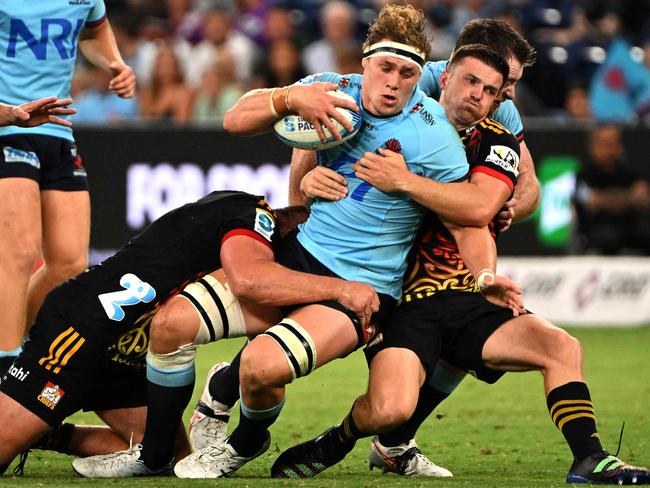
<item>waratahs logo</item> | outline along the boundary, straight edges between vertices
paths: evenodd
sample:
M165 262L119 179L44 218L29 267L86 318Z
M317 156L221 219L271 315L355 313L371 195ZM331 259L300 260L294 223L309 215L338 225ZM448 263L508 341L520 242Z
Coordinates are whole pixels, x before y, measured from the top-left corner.
M402 149L401 143L396 139L392 138L388 140L380 147L387 149L394 152L401 153Z
M284 131L287 132L295 132L296 128L295 126L294 119L290 117L286 117L283 121Z

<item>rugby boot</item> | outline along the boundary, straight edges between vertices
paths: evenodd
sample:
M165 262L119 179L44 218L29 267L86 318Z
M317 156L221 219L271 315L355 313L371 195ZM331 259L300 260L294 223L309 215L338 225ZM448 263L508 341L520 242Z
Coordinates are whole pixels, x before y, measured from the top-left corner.
M222 445L227 437L228 422L233 408L229 407L213 399L209 391L210 380L216 373L229 366L228 362L222 362L213 366L208 373L203 391L200 399L197 404L189 423L189 437L192 448L195 452L208 447Z
M180 478L216 478L227 477L252 460L258 457L269 449L271 437L267 431L267 437L263 445L256 453L249 457L240 456L227 441L219 445L207 447L194 452L178 462L174 468L175 475Z
M437 465L425 456L419 449L414 439L411 439L407 445L403 443L397 446L391 447L383 446L379 441L378 436L374 436L371 442L369 457L369 469L379 468L383 470L383 473L392 472L400 475L407 476L448 477L454 476L450 471L443 467Z
M573 462L565 482L570 483L611 484L618 485L646 485L650 484L650 471L646 468L633 466L626 463L605 451L601 451L588 457L580 462Z
M19 454L19 461L16 465L13 470L13 476L24 476L24 470L28 455L30 451L29 449L24 451ZM15 458L5 463L0 465L0 475L3 475L9 467Z
M290 448L281 453L274 463L271 469L271 476L275 478L308 478L313 477L344 459L347 454L352 450L354 444L347 446L342 444L335 439L336 434L335 429L339 426L334 426L315 438Z
M142 476L168 476L172 473L174 461L173 459L166 465L157 469L151 469L145 465L141 458L142 444L131 445L128 450L120 451L104 455L97 455L84 458L75 459L72 463L73 468L80 476L91 478L118 478Z

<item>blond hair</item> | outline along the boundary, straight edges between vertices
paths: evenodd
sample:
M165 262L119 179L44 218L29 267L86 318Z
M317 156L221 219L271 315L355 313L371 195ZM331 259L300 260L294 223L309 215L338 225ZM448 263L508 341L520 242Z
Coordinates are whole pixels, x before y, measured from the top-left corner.
M363 45L364 50L376 43L383 40L388 40L412 46L421 52L425 54L425 59L429 55L431 47L430 28L429 24L422 11L414 8L410 5L401 5L387 4L381 10L376 18L370 26L367 37Z

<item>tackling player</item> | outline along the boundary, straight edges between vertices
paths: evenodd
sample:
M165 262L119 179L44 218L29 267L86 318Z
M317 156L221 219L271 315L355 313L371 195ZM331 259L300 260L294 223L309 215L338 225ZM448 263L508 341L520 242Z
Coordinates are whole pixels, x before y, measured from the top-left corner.
M603 449L597 432L593 405L582 371L582 351L579 342L563 330L532 313L513 317L510 309L490 304L480 292L493 275L490 271L482 271L477 278L459 252L463 242L447 230L441 219L449 210L435 189L445 187L412 174L397 153L362 158L354 167L356 175L383 191L405 193L440 214L431 214L415 247L405 281L402 298L380 336L368 346L366 353L370 363L370 377L367 393L356 400L342 424L331 428L318 437L282 452L272 467L273 477L311 477L342 460L358 439L391 430L409 420L415 410L421 385L431 376L442 391L452 391L458 382L436 367L439 359L471 373L483 381L494 383L507 371L539 370L543 376L548 409L553 422L563 434L574 455L566 483L625 484L650 484L650 473L647 469L628 465ZM517 139L501 125L487 118L463 132L470 162L471 181L483 191L497 193L503 203L508 199L516 181L519 158ZM374 438L371 450L371 465L392 465L393 470L407 474L425 460L411 439L408 452L399 454ZM454 63L457 50L441 78L441 103L455 114L466 100L454 79L465 75ZM459 130L465 128L463 117L449 118ZM418 425L413 430L399 440L409 442ZM437 476L452 476L439 468ZM401 434L393 432L388 437L394 439ZM495 226L492 222L491 229L496 238Z
M171 390L178 398L162 406L175 421L171 423L172 436L169 449L173 451L174 439L182 430L179 413L191 395L194 377L194 357L196 346L225 337L239 337L260 332L271 324L276 306L330 299L363 316L377 309L377 297L372 287L364 284L292 271L274 262L274 247L280 233L293 225L291 212L274 213L260 197L240 192L215 192L200 200L170 212L151 224L112 257L53 290L43 304L23 351L0 381L0 464L6 464L18 453L30 447L50 429L78 410L93 410L113 429L66 430L68 446L98 452L124 448L132 432L138 442L144 430L147 399L154 401ZM146 466L139 457L147 452L138 446L128 451L140 474L169 472L170 464ZM183 342L176 347L164 338L172 323ZM189 451L185 436L177 437L176 452L180 457ZM159 346L150 345L147 330L150 324ZM238 297L258 305L239 305ZM205 274L223 266L224 272Z

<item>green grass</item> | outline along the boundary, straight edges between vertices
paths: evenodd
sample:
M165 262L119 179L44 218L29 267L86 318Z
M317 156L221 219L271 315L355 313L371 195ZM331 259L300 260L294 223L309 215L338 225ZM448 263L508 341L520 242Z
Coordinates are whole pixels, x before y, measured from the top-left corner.
M261 486L358 487L428 486L451 487L564 487L564 478L570 463L570 453L561 435L551 423L546 409L540 374L536 372L509 374L495 385L489 386L470 378L464 381L458 389L425 424L417 436L420 448L439 464L453 471L455 478L445 480L410 479L368 471L366 461L368 442L362 439L346 460L312 480L270 480L266 478L271 464L282 449L313 436L341 419L347 412L353 399L366 388L366 369L362 354L358 352L343 360L339 360L288 387L286 406L280 418L272 428L273 442L268 452L238 472L235 477L224 480L189 481L170 478L114 480L88 480L77 477L70 468L71 457L42 451L31 452L24 478L2 477L2 487L25 486L109 486L113 487L200 486L255 487ZM601 438L610 451L615 451L621 423L627 421L620 457L635 464L650 466L650 423L648 416L650 401L650 327L634 329L571 329L572 333L582 341L585 351L585 369L596 410ZM200 351L197 376L200 384L210 364L231 358L242 342L224 341ZM74 417L77 422L96 423L94 416L85 414ZM200 394L200 386L195 389L195 400Z

